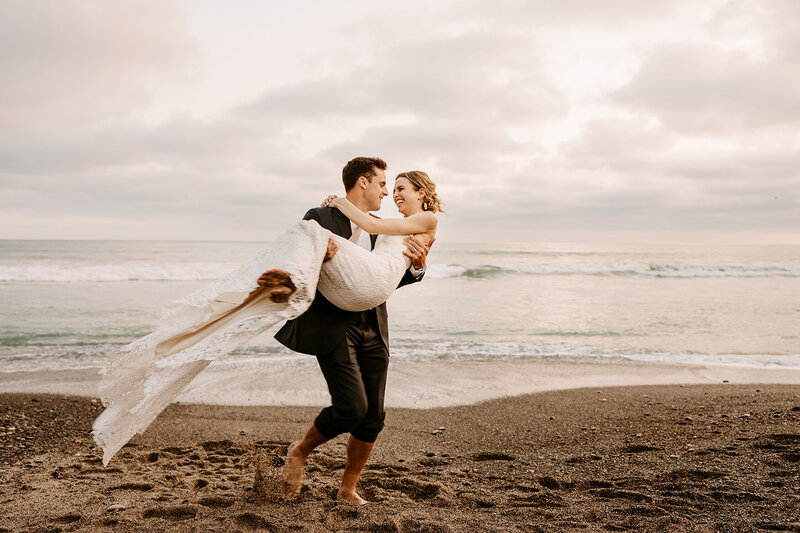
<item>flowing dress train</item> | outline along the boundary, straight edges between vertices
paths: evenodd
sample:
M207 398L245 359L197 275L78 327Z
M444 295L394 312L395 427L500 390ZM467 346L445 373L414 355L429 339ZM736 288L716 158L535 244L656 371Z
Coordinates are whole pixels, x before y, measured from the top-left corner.
M387 300L398 285L411 261L402 254L404 248L402 236L379 236L372 253L322 227L314 221L301 221L291 227L256 255L254 259L231 273L166 306L156 331L111 353L106 366L101 372L100 397L106 408L94 422L92 435L103 451L103 464L107 465L116 452L136 434L144 432L161 411L210 363L265 331L278 322L299 316L311 305L317 289L336 306L349 311L361 311L373 308ZM289 272L296 289L286 303L274 303L268 297L269 291L258 286L257 281L261 274L269 269L281 269ZM339 248L332 260L323 263L329 236L335 240Z

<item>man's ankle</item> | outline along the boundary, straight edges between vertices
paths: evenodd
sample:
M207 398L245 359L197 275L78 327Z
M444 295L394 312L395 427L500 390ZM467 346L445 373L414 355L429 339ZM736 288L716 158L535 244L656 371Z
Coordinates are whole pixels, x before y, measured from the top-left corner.
M307 458L311 450L305 451L302 445L302 442L298 441L290 444L287 450L287 454L293 455L293 456L302 458L304 460Z

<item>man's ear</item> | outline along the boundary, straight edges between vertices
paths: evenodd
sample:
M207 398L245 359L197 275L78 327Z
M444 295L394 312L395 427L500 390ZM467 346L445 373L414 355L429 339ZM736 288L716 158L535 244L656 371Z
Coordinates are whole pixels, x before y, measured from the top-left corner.
M369 183L368 179L364 176L363 175L358 178L358 182L359 186L363 189L366 189L369 184Z

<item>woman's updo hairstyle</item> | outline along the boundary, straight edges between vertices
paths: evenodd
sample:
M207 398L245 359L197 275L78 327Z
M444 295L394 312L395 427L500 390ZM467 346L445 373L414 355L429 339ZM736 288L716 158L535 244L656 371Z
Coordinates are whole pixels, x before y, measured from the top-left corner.
M424 189L425 195L422 201L422 206L424 211L439 212L446 213L441 207L441 202L436 193L436 185L424 171L409 171L398 174L396 178L406 178L416 190Z

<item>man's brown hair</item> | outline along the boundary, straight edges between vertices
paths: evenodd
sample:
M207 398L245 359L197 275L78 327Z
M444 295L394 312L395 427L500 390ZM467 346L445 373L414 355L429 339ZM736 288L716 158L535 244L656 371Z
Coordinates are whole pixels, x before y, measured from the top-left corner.
M383 171L388 167L385 161L379 158L361 157L357 157L348 162L342 170L342 179L346 193L349 192L355 185L359 177L365 176L370 183L375 173L375 167Z

